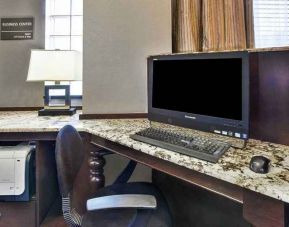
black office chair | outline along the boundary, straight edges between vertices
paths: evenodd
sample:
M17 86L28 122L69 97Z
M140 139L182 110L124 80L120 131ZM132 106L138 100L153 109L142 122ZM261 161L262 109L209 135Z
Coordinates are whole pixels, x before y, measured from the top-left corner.
M127 183L127 182L135 167L136 163L131 161L113 184L103 188L98 191L95 198L87 201L87 206L88 212L81 216L75 207L73 207L74 201L73 194L75 179L79 171L84 159L84 149L80 135L72 126L68 125L61 129L57 136L55 153L56 159L59 187L62 198L62 210L65 221L69 226L102 227L111 227L115 226L120 227L124 226L135 227L149 226L150 227L162 227L171 226L171 217L165 200L157 188L150 183Z

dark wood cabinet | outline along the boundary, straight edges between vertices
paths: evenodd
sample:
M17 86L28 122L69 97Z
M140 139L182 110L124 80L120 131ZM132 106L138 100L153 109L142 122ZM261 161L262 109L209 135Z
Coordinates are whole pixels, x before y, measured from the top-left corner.
M250 132L250 138L253 138L276 143L289 145L289 138L288 134L289 128L289 109L288 105L289 101L289 51L285 49L286 50L262 51L250 52Z
M0 227L31 227L36 226L35 214L36 210L36 202L37 201L33 200L29 202L0 202Z

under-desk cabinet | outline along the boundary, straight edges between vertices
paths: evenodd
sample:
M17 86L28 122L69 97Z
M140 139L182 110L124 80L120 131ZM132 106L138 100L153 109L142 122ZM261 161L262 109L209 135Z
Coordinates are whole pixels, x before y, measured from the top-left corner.
M37 141L36 144L35 163L32 161L35 166L31 172L32 179L26 187L30 187L31 193L31 197L30 201L0 201L0 227L33 227L40 226L45 219L56 199L59 195L58 191L57 178L54 153L55 145L54 139L55 137L54 133L52 138L48 137L49 140L43 141ZM30 135L20 137L17 133L13 135L17 138L6 138L7 141L30 141L27 139L31 139ZM4 138L0 138L0 142Z
M30 227L35 226L36 222L35 218L36 208L36 204L35 200L33 200L29 202L0 202L0 227Z

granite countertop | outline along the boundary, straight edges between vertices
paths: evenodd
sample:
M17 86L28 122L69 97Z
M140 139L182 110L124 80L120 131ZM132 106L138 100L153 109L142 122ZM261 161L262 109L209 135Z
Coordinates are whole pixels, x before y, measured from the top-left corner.
M289 146L287 146L254 140L249 140L245 148L243 149L230 148L216 164L211 163L164 149L147 144L135 141L129 138L130 135L149 126L148 120L144 119L129 119L107 120L78 120L78 114L71 117L38 117L36 112L0 112L0 132L29 132L52 131L57 131L65 125L70 123L80 131L84 131L132 148L148 154L177 164L188 168L251 190L285 202L289 203ZM253 172L248 168L250 159L255 155L263 155L271 159L271 168L268 174L258 174ZM217 137L215 135L194 130L187 130L187 133L196 134L201 134L202 136ZM175 131L184 130L177 127L170 127L170 129Z

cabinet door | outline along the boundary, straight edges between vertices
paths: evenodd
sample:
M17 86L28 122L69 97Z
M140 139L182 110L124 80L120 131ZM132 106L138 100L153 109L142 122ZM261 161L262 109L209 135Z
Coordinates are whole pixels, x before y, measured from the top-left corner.
M32 201L28 202L0 202L0 227L8 227L6 226L13 227L32 227L36 226L35 219L35 201Z

